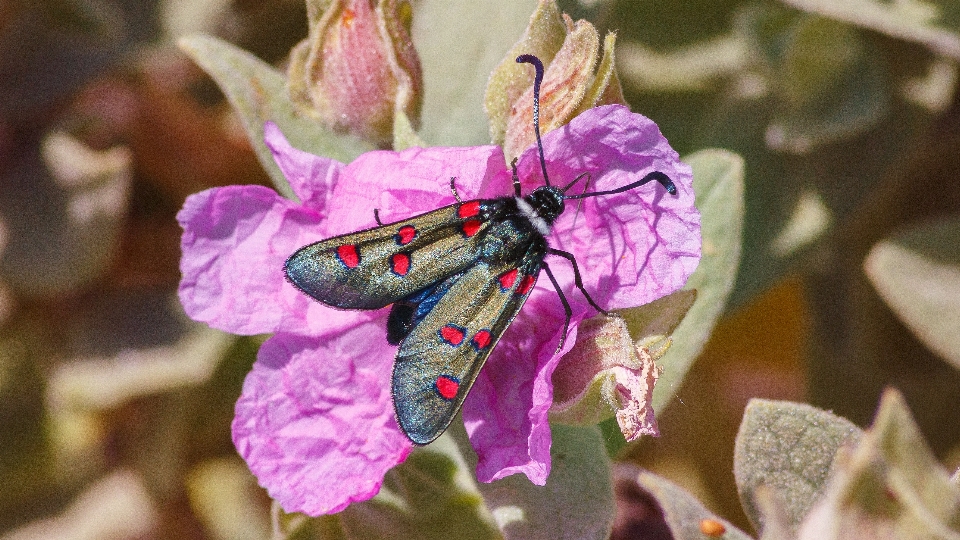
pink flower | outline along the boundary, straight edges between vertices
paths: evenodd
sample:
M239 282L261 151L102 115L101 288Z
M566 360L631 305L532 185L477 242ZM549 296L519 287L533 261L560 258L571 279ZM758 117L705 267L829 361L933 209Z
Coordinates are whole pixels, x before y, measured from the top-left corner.
M293 149L274 125L266 126L266 141L302 203L292 202L261 186L234 186L212 189L190 197L178 217L184 229L180 298L190 317L238 334L274 333L263 345L238 402L233 427L234 443L260 482L285 509L315 515L333 513L376 494L387 470L404 460L412 446L396 425L389 391L391 367L397 349L385 341L387 311L340 311L313 301L284 280L283 261L298 248L314 241L376 225L373 210L378 208L383 222L399 220L456 202L448 184L453 176L462 199L512 196L511 175L499 147L435 148L369 152L348 165ZM682 286L699 262L700 232L689 167L680 162L653 122L618 105L590 109L543 139L551 182L562 186L584 171L591 174L590 191L618 188L656 169L667 174L678 187L674 197L654 182L624 193L584 199L578 211L572 200L549 236L550 245L576 255L588 292L608 310L645 304ZM463 408L463 419L479 459L477 477L486 483L521 471L535 484L544 485L550 469L550 431L547 414L554 397L550 378L559 359L575 342L578 322L595 314L575 286L569 263L554 256L548 260L574 310L564 352L554 355L565 317L561 302L547 279L543 278L487 362ZM535 147L523 153L518 165L525 195L543 183Z

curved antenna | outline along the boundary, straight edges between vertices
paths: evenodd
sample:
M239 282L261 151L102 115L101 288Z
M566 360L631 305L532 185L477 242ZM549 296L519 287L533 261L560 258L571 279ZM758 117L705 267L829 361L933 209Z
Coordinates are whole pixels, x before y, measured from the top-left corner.
M551 186L547 173L539 125L539 108L540 88L544 73L544 68L542 63L538 57L528 54L523 54L516 58L516 63L529 63L533 65L536 71L533 92L534 103L533 108L533 115L534 127L539 154L540 163L546 186Z
M655 171L648 174L639 181L608 191L591 192L574 195L564 195L564 199L579 199L596 196L620 193L640 186L654 180L663 185L667 192L672 195L676 195L677 191L676 187L670 178L665 174L659 171Z

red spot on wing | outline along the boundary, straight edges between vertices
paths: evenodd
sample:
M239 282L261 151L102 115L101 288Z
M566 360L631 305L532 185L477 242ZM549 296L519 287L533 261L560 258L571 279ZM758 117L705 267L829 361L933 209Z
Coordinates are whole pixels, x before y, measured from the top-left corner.
M517 294L524 295L528 293L532 288L535 282L534 276L528 275L523 277L516 291Z
M478 215L480 210L480 201L469 201L460 205L457 211L458 217L463 218L469 218L474 217Z
M500 286L503 291L507 291L512 288L516 280L518 273L518 269L512 269L507 272L503 274L498 278Z
M445 375L441 375L436 379L435 386L438 393L441 397L447 400L451 400L456 397L459 387L459 381L455 378Z
M481 223L479 220L468 220L462 224L462 230L463 234L467 237L471 237L475 235L478 231L480 229Z
M408 273L411 266L411 258L409 254L403 253L397 253L392 255L390 261L391 269L393 273L399 276L404 276Z
M356 245L343 245L336 248L337 257L344 266L351 269L356 267L359 265L360 259Z
M410 243L417 235L417 231L414 226L406 225L400 228L395 236L396 242L399 245L405 245Z
M471 343L478 352L486 348L490 345L492 338L490 331L484 329L477 332L473 338L472 337Z
M464 341L466 329L457 325L449 324L444 326L439 330L439 334L442 340L448 344L454 346L458 346Z

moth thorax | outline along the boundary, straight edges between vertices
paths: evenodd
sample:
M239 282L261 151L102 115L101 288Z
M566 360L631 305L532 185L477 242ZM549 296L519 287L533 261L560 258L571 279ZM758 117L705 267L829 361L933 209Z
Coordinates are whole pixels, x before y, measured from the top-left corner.
M524 198L534 210L539 218L543 220L548 226L553 224L556 219L564 210L564 200L563 191L557 187L549 186L542 186L533 191L531 194Z

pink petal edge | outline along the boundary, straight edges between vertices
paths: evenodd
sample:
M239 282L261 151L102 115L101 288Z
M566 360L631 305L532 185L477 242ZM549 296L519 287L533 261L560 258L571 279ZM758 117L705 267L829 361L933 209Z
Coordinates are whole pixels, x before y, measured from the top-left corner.
M178 292L181 302L190 317L219 329L243 335L251 335L281 331L317 335L351 326L372 316L368 313L335 310L317 303L296 289L284 278L283 267L286 258L298 248L321 239L315 230L319 217L316 212L281 197L272 190L262 186L229 186L205 191L189 196L177 217L183 229L181 267L182 277Z
M389 387L392 348L384 348L382 324L378 322L357 326L335 339L323 342L307 337L277 334L262 345L254 367L246 378L233 423L233 439L238 450L260 482L286 511L318 515L338 512L353 502L369 499L378 492L386 472L405 459L413 447L396 425Z

